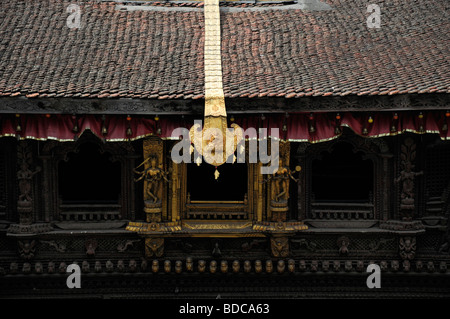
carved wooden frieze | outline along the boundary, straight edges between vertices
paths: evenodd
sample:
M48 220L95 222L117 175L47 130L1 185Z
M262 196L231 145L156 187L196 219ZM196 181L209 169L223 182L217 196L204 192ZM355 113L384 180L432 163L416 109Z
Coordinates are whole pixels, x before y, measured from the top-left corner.
M448 109L450 98L447 94L404 94L391 96L364 96L322 97L320 99L309 97L297 99L275 98L277 97L255 99L247 98L232 99L226 98L227 112L256 111L267 113L278 111L283 112L291 110L337 111L348 110L378 110L387 109L406 110L411 108L422 109ZM3 97L0 106L0 113L35 113L42 114L46 113L89 114L148 114L150 109L157 113L171 113L202 114L204 105L203 100L185 100L129 99L89 99L55 98L24 99L20 98Z

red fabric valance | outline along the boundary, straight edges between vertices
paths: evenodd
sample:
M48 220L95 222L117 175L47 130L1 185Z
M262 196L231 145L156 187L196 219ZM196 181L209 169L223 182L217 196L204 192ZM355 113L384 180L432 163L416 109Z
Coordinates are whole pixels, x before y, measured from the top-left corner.
M278 128L281 138L289 141L308 142L312 143L330 140L340 135L343 127L349 127L357 134L369 137L379 137L406 132L439 134L441 138L445 140L450 139L450 134L447 127L450 121L450 113L441 111L418 112L414 111L394 112L380 112L369 114L353 112L331 113L309 113L250 115L229 115L229 127L234 122L245 130L249 128L267 128L270 137L272 128ZM196 120L202 120L200 118L177 116L163 116L158 119L138 116L130 117L119 115L66 115L24 114L20 115L10 114L1 114L0 119L0 136L15 136L21 139L72 141L88 130L107 141L115 141L134 140L151 135L155 135L164 138L171 138L172 131L179 127L190 128ZM255 138L253 134L248 138Z

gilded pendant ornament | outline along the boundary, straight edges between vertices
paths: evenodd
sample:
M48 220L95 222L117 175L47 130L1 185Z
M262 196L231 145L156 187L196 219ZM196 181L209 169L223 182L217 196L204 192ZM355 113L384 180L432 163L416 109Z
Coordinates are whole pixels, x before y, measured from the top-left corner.
M225 163L230 156L235 153L238 143L243 139L243 133L241 128L236 124L231 124L232 130L227 130L227 116L223 89L222 76L221 51L220 16L218 0L206 0L204 4L205 30L204 63L205 79L205 98L204 123L203 130L198 122L192 126L190 132L190 139L197 152L202 155L206 162L216 167L214 175L217 180L220 174L216 168ZM196 162L199 165L201 161L197 157ZM235 155L232 161L235 162Z

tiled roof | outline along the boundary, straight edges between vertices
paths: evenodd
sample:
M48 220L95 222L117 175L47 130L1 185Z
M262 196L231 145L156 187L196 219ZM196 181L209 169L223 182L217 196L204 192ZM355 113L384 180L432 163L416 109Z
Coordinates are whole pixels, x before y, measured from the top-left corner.
M307 96L374 95L414 93L450 93L450 46L450 24L448 16L450 5L449 0L371 0L381 8L381 29L369 29L366 25L368 0L321 0L331 6L331 10L309 11L287 7L239 8L222 11L222 58L224 93L227 98L272 96L291 98ZM116 10L117 3L77 2L50 0L0 0L0 96L104 98L195 99L204 98L203 45L203 12L201 8L181 10L164 10L126 11ZM67 6L75 2L81 6L81 29L67 28Z

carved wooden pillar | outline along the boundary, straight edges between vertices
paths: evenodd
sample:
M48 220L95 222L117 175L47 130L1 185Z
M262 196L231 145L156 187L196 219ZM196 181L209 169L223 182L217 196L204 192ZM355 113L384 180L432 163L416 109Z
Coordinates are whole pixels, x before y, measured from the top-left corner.
M176 163L172 161L171 186L170 184L171 196L171 221L174 222L179 221L181 217L180 212L180 189L181 185L180 181L181 177L181 164L176 164Z
M270 199L269 206L271 214L271 221L286 221L289 208L288 202L289 198L289 187L291 180L297 181L292 175L294 172L290 170L290 142L284 142L280 141L279 146L280 146L279 153L279 166L277 171L270 178L270 182L268 186L268 196Z
M297 208L298 212L297 219L299 220L303 220L307 218L306 214L307 204L307 190L306 186L307 174L306 169L304 169L302 174L299 175L297 185ZM301 143L298 148L295 156L296 160L296 164L303 168L306 168L306 148L310 145L307 143Z
M48 231L52 229L51 225L47 223L36 223L36 215L33 192L35 175L41 172L42 168L35 164L32 148L29 142L25 140L19 142L17 149L17 163L18 169L16 177L17 177L19 192L17 200L17 212L19 216L19 223L10 225L7 232L9 236L13 236L19 239L24 235L28 237L31 235ZM23 242L18 242L19 253Z
M18 153L17 153L19 169L17 173L17 177L19 186L19 196L17 204L17 208L19 216L19 224L24 225L29 225L33 223L34 216L32 192L33 190L33 177L42 170L40 167L32 168L33 164L33 154L30 145L25 141L21 141L18 147Z
M382 153L381 155L382 159L383 179L382 191L383 197L382 212L382 216L380 216L380 220L385 220L389 219L389 216L390 200L389 200L391 192L390 193L391 189L389 166L389 161L393 156L392 154L388 153Z
M263 219L263 202L264 198L263 193L263 176L261 173L261 169L262 165L259 161L255 166L255 181L254 186L256 193L257 202L256 207L256 221L262 221Z
M54 189L51 184L51 180L52 180L49 175L51 171L51 156L45 155L47 156L42 156L40 157L42 161L43 167L43 188L47 190L51 190ZM52 205L50 204L51 200L51 192L49 191L43 193L44 208L45 212L44 213L44 221L49 223L52 219L50 215L50 213L52 210Z
M56 146L58 142L54 141L46 141L41 150L39 157L42 163L43 168L42 173L43 185L43 189L50 190L42 193L43 198L44 214L44 221L49 222L59 220L58 190L58 182L57 173L58 175L57 159L54 158L53 150Z
M424 172L416 172L414 171L416 155L416 145L412 137L406 136L403 141L399 146L399 162L400 172L396 173L397 176L394 179L394 183L398 186L399 196L398 201L396 201L398 212L398 218L396 215L393 220L382 221L380 224L380 228L400 231L407 230L419 231L423 229L422 221L414 219L414 212L416 211L415 188L415 181L416 177L422 175Z
M133 172L132 170L134 166L136 155L134 154L127 154L121 162L122 166L122 188L130 191L126 192L121 191L121 196L122 218L125 216L131 220L135 220L135 202L134 198L135 190L135 186L133 180Z
M395 180L396 183L401 183L400 190L401 190L400 211L400 217L404 220L412 220L416 206L415 205L415 178L418 176L423 175L423 172L414 172L416 153L416 145L413 139L408 136L404 141L404 142L401 146L401 152L400 156L402 169L399 176Z

